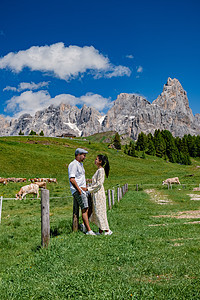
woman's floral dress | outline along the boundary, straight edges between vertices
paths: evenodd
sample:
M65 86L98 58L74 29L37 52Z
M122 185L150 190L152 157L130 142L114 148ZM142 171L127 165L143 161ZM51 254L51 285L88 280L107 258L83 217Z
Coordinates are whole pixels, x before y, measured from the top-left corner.
M102 230L109 230L109 227L107 219L106 198L104 187L103 185L105 177L105 173L104 168L99 168L93 176L92 179L92 184L89 188L88 186L88 190L92 195L93 203L93 207L92 214L90 218L90 221L94 223Z

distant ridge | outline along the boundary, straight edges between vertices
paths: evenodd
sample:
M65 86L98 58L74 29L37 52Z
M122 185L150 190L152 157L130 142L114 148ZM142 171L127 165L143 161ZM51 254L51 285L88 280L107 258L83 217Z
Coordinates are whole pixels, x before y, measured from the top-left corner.
M137 139L139 133L142 131L147 134L152 133L157 129L167 129L175 136L183 137L185 134L200 135L200 114L193 115L192 111L189 106L187 95L179 81L175 79L168 78L167 82L164 86L162 92L152 104L143 97L135 94L130 94L124 93L120 94L114 102L112 107L104 117L95 108L89 108L85 105L80 109L75 106L71 106L63 103L58 106L51 106L41 111L36 112L35 117L25 113L17 119L9 122L0 115L0 135L18 135L20 130L27 136L32 129L38 133L43 130L45 136L60 136L63 134L72 134L76 136L88 136L98 132L117 131L121 134L125 134L133 139Z

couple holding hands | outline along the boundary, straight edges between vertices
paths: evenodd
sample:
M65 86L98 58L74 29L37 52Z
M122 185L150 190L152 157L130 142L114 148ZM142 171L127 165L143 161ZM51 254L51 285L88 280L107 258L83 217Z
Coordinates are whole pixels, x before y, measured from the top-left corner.
M109 174L109 162L106 156L102 155L97 155L95 162L97 169L96 173L92 176L92 182L91 186L86 187L85 171L83 165L83 163L86 157L87 151L78 147L75 151L75 159L69 164L68 168L68 172L70 185L70 189L75 201L78 203L81 208L83 222L82 227L83 231L88 235L110 235L113 233L109 228L107 217L106 200L105 190L103 185L105 177L105 174L107 178ZM90 228L89 220L98 226L99 230L96 234ZM90 192L92 196L92 202L91 204L88 198Z

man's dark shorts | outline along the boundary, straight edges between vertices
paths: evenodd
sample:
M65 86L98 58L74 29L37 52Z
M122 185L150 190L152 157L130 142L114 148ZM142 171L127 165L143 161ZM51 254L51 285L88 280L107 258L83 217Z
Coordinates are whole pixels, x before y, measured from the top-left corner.
M87 193L82 193L81 196L77 190L73 195L74 198L78 203L81 209L81 210L91 207L92 203L91 202L91 197L90 193L86 192Z

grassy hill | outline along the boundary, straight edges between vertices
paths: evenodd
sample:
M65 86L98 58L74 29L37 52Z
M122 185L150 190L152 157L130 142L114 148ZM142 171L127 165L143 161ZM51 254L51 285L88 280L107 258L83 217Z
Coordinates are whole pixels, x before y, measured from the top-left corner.
M1 299L145 299L199 299L199 235L200 231L198 223L192 223L200 220L199 209L199 202L190 200L190 193L198 195L198 192L192 192L193 187L200 185L200 159L192 160L192 166L186 166L169 163L156 157L148 156L144 159L127 156L123 152L108 148L103 135L96 135L86 139L77 139L34 137L0 137L0 177L57 177L58 184L47 184L50 191L50 213L51 235L50 248L41 250L40 214L40 201L27 196L26 200L19 201L13 200L4 200L0 228L0 281ZM66 167L74 158L74 152L77 147L82 147L90 151L84 164L87 178L91 178L96 170L94 161L97 154L104 153L108 155L111 167L110 177L105 181L105 189L112 188L125 183L129 183L129 191L124 197L108 214L109 224L114 233L111 237L87 237L80 232L76 233L71 233L72 207L72 198L70 194ZM6 186L0 185L0 196L7 198L13 198L19 189L24 183L10 183ZM185 186L175 186L170 190L160 184L165 178L179 176L180 182ZM179 212L189 212L185 218L178 218ZM170 200L164 205L160 205L158 198ZM135 185L139 183L139 192L135 191ZM94 230L98 229L92 225ZM196 211L196 215L191 214Z

